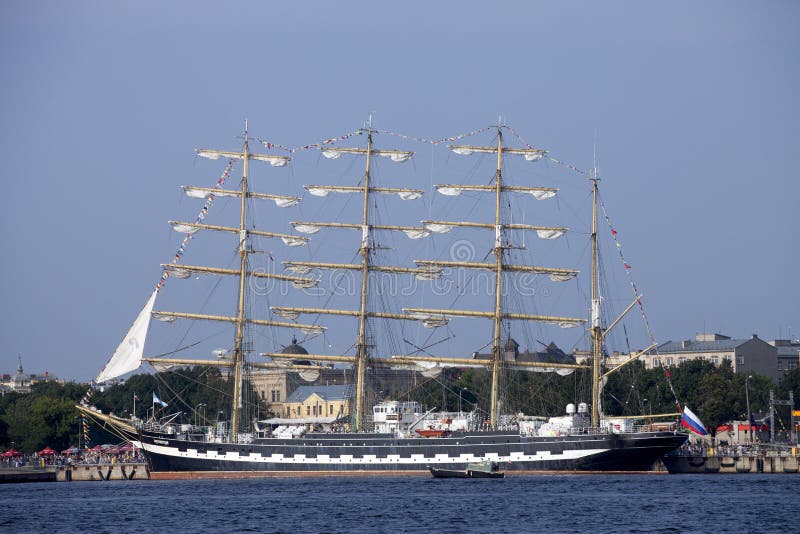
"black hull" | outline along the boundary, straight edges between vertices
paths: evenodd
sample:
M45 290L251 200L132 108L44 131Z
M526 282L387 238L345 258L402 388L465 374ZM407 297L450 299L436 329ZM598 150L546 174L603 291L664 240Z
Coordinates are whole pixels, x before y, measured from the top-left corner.
M499 463L505 471L530 472L539 471L648 471L664 455L682 445L686 438L684 434L669 432L651 432L550 437L529 437L500 432L456 433L448 437L403 439L377 434L311 434L295 439L261 439L249 444L214 443L177 439L173 436L144 433L130 438L140 443L147 456L152 472L233 472L318 473L334 473L426 472L429 466L454 470L466 470L470 462L491 461Z

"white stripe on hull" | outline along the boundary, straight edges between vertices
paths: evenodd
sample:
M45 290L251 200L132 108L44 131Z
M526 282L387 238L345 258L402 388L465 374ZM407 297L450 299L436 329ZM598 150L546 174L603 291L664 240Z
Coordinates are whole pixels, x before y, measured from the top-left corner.
M405 458L395 454L382 458L369 454L356 458L351 455L342 455L338 457L331 457L327 455L319 455L315 457L307 457L301 454L286 456L282 454L273 454L266 456L253 452L248 455L239 455L236 451L219 454L215 451L200 453L195 449L188 448L185 452L173 447L151 444L143 444L144 450L149 453L165 456L191 459L239 462L272 463L290 465L296 464L311 465L336 464L358 466L386 464L413 464L426 465L471 463L483 461L508 462L512 463L576 460L605 452L610 449L595 449L565 450L558 454L552 454L548 451L540 451L533 455L520 452L512 452L506 456L495 453L488 453L482 456L471 454L461 454L455 457L440 453L430 457L420 454L413 454Z

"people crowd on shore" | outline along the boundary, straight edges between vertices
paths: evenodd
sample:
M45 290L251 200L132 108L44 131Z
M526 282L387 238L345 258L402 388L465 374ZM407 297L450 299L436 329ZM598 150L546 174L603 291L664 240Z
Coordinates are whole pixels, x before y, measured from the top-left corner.
M686 443L676 450L673 454L685 456L712 456L745 457L780 455L788 455L792 453L789 449L772 447L768 447L760 443L748 443L732 445L725 441L722 441L712 448L710 444L696 443Z
M6 457L0 457L0 468L37 467L87 465L110 465L122 463L145 463L145 457L140 449L134 448L124 451L114 452L112 447L98 450L90 449L72 449L76 452L42 455L38 453L22 454Z

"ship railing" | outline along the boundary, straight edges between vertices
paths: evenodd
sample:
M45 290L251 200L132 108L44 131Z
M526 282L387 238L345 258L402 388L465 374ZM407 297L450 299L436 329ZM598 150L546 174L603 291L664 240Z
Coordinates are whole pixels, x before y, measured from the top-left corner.
M148 432L156 432L160 433L173 434L175 433L175 429L174 425L166 425L156 422L144 422L141 427L142 430Z
M211 426L179 425L166 425L155 422L145 422L140 427L140 431L173 435L182 439L195 442L218 443L223 443L228 441L227 436ZM245 434L242 439L249 443L253 438L253 434Z
M653 423L640 425L634 425L634 432L649 432L670 431L674 431L678 429L677 423L673 422L661 422L657 423Z

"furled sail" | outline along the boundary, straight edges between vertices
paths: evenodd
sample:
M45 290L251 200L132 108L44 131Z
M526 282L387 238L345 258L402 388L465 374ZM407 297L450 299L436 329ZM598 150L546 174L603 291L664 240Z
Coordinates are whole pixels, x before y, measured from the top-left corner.
M307 191L312 195L321 197L325 197L331 192L336 190L334 189L322 187L306 187Z
M217 189L204 188L192 186L182 186L182 188L187 197L194 198L203 199L211 195L218 197L235 197L240 195L240 192Z
M305 224L299 223L293 225L295 230L301 233L308 234L315 234L319 232L321 228L321 226L310 224Z
M287 236L282 236L281 239L285 245L292 247L302 246L307 244L307 240L302 238L298 238Z
M413 152L394 150L371 149L370 155L385 157L390 159L394 162L405 162L411 159ZM322 155L329 159L338 159L343 153L356 154L366 154L368 150L361 148L325 148L321 149Z
M279 316L286 319L295 320L300 316L299 312L288 310L277 309L272 312Z
M546 150L531 148L515 148L505 147L501 149L503 153L508 154L524 156L525 160L532 162L538 161L547 154ZM468 156L474 153L498 153L499 147L485 146L453 145L449 148L456 154Z
M97 377L96 382L100 383L126 374L140 367L145 342L151 314L158 290L155 289L122 341L109 361Z
M433 281L439 279L443 273L443 268L430 267L432 268L426 268L424 272L419 272L415 274L416 279L424 281Z
M198 156L214 160L222 158L238 159L240 160L244 159L244 154L237 152L220 151L203 149L198 149L197 152ZM266 162L275 167L282 167L287 165L291 158L284 156L276 156L264 154L252 154L248 154L248 159L262 161Z
M437 233L446 233L450 232L454 227L451 225L436 223L431 223L429 224L424 224L425 228L426 228L432 232Z
M530 191L530 194L534 196L538 200L545 200L556 196L556 191Z
M184 193L191 198L204 199L210 197L241 197L241 192L234 190L227 190L216 188L209 188L193 186L182 186ZM285 208L297 205L300 201L299 197L279 195L274 195L258 193L248 193L248 197L273 200L277 207Z
M408 152L387 152L377 151L378 156L387 157L394 162L405 162L411 159L412 153Z
M402 231L411 239L420 239L426 237L430 235L430 231L423 229L409 229Z
M273 198L274 201L277 207L284 208L291 207L299 204L300 200L296 198Z
M465 191L488 192L493 192L496 187L488 185L450 184L438 184L433 187L441 194L448 196L458 196ZM502 190L506 192L526 193L530 194L538 200L543 200L551 198L555 196L558 190L557 188L540 187L502 186Z
M564 230L546 229L541 229L536 231L539 238L544 239L556 239L562 237L566 233Z
M170 222L174 231L181 233L189 234L193 234L200 230L201 228L197 226L192 226L175 222Z
M458 196L463 192L464 188L454 187L438 187L437 190L439 193L448 196Z

